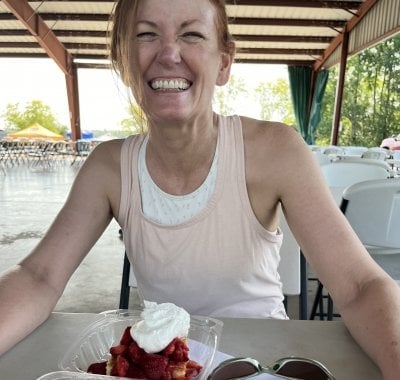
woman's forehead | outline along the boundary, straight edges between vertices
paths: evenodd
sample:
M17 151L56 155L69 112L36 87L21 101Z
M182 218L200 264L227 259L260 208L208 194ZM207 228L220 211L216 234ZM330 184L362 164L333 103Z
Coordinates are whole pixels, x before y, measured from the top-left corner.
M144 21L161 22L166 22L175 20L181 20L181 23L193 21L204 23L214 22L215 16L215 8L209 0L141 0L138 5L137 16L136 14L137 21Z

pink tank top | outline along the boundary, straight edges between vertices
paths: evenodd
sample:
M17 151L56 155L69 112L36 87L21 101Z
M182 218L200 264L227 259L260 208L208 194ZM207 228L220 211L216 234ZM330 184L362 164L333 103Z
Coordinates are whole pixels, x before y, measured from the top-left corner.
M287 318L283 303L282 285L278 275L279 251L282 241L282 234L269 232L258 221L251 207L246 188L242 126L239 116L219 117L219 156L215 191L205 208L191 219L178 225L160 225L146 218L141 210L141 200L137 172L138 152L144 136L130 136L124 142L121 153L121 198L118 219L123 231L126 250L136 278L140 295L143 299L158 302L172 302L184 308L192 314L220 317Z

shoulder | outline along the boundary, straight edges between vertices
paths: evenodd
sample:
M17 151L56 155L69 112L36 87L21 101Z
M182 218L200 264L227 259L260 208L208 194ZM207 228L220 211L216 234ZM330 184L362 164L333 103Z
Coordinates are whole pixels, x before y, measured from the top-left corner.
M318 170L315 165L316 161L313 157L311 151L299 133L292 127L282 123L257 120L249 118L241 117L243 130L246 172L247 179L256 182L261 182L270 186L274 185L279 193L289 185L288 181L293 180L298 180L298 177L305 178Z
M101 143L94 148L79 171L78 175L75 181L74 188L80 192L84 189L90 190L92 195L100 198L107 199L114 211L118 209L121 182L120 159L121 149L125 139L116 139Z
M279 122L259 120L241 116L240 119L241 119L245 149L258 153L265 158L272 156L278 155L282 157L289 157L293 155L301 154L308 149L306 144L295 128Z

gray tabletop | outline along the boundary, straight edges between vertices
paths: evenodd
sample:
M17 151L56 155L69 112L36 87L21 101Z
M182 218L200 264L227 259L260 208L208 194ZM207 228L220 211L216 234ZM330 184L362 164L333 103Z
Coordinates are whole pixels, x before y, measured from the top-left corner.
M332 372L338 380L375 380L382 379L378 369L356 344L344 326L342 322L312 321L302 321L294 320L288 321L244 319L222 319L224 323L223 332L219 350L234 356L252 356L266 365L281 357L293 355L314 358L324 363ZM99 317L95 314L83 314L53 313L47 321L28 337L0 358L0 380L34 380L46 373L59 370L58 362L83 329Z

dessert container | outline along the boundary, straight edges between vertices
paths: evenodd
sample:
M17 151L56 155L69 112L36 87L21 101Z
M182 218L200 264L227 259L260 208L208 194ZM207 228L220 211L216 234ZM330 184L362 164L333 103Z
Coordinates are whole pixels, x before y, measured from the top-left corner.
M86 377L70 377L73 379L87 379L90 375L89 379L117 379L118 377L87 374L86 371L90 364L97 362L108 360L110 356L109 351L111 347L118 344L126 327L131 326L141 320L140 314L142 310L118 310L101 313L100 318L85 329L59 362L60 373L64 372L72 372L76 374L86 375ZM191 360L195 360L203 367L199 375L196 379L205 379L211 368L214 356L217 350L223 326L222 321L209 317L195 316L191 316L188 338L188 344L190 351L189 355ZM42 377L41 380L67 379L69 377Z
M44 375L37 379L38 380L107 380L115 378L115 377L106 376L89 374L87 373L82 373L66 371L55 371L57 372L52 372Z

